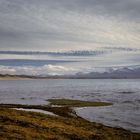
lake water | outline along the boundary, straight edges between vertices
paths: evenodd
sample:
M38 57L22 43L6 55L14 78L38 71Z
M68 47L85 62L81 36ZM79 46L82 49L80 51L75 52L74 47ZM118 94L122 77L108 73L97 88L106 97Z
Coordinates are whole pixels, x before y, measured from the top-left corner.
M118 127L122 127L135 132L140 132L140 80L138 79L97 79L82 79L84 80L78 79L64 79L60 80L12 80L0 81L0 103L23 104L48 104L47 99L52 98L63 98L76 99L92 101L106 101L114 103L112 106L102 107L97 107L75 108L77 114L91 121L95 121L106 125Z

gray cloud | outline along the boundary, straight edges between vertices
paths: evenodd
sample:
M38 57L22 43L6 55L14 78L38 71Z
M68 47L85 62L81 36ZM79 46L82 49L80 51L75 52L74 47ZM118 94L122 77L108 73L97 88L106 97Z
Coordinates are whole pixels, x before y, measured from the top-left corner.
M140 19L139 15L140 13L140 1L138 0L116 0L118 1L112 0L90 0L86 1L82 0L79 0L79 3L81 3L83 7L88 8L86 9L90 8L91 11L97 13L101 12L101 14L104 14L113 16L117 16L126 17L130 19L137 18L135 19Z
M0 38L1 42L3 39L8 41L9 40L20 40L21 38L21 41L24 37L25 36L24 33L19 32L12 30L8 29L0 28Z
M113 46L122 45L132 45L137 48L140 44L139 35L140 37L140 24L139 26L140 18L139 19L140 11L140 0L119 0L115 1L111 0L58 0L21 0L0 0L0 50L11 49L9 50L14 50L23 48L23 50L33 49L37 50L42 49L48 49L55 48L53 49L80 48L92 48L97 45L98 46L115 45Z
M39 0L41 1L33 0L26 1L27 3L33 5L31 4L35 4L38 6L42 8L44 7L46 8L50 8L59 10L74 11L79 13L88 14L92 14L90 15L96 14L107 15L116 16L125 17L131 19L135 18L135 19L139 20L140 18L139 16L140 12L140 1L138 0L116 0L118 1L112 0L73 0L69 1L63 0Z

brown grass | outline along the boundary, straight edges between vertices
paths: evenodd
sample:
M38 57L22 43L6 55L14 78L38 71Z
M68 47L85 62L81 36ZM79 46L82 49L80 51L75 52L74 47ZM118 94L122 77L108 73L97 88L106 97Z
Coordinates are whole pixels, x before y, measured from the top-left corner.
M130 131L127 131L123 129L117 128L113 128L105 126L101 124L93 123L91 123L79 117L75 117L65 116L62 112L66 112L69 110L61 109L62 117L58 117L46 115L39 113L22 111L11 109L6 108L8 107L0 107L0 140L52 140L139 140L140 138L140 134L131 133Z

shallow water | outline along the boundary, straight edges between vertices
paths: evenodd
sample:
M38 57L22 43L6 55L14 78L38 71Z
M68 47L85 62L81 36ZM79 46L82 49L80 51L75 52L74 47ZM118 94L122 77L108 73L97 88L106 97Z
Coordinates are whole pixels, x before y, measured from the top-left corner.
M57 116L57 115L51 112L42 110L40 109L29 109L19 108L15 108L13 109L19 110L31 112L36 112L45 114L53 116Z
M128 129L133 131L140 132L140 79L104 79L82 79L84 80L78 79L68 80L64 79L60 80L49 80L22 80L0 81L0 103L23 104L45 104L49 103L46 100L50 98L63 98L76 99L92 101L105 101L112 102L114 106L102 107L96 107L80 108L76 109L77 114L91 121L96 121L107 125L121 127Z

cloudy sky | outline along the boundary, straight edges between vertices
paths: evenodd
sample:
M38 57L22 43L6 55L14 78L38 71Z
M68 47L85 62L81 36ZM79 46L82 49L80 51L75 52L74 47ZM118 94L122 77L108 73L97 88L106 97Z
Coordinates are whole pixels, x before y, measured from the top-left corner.
M50 51L71 50L78 50L93 49L101 47L119 47L140 48L140 0L0 0L0 50L10 50L41 51L45 51L52 50Z

